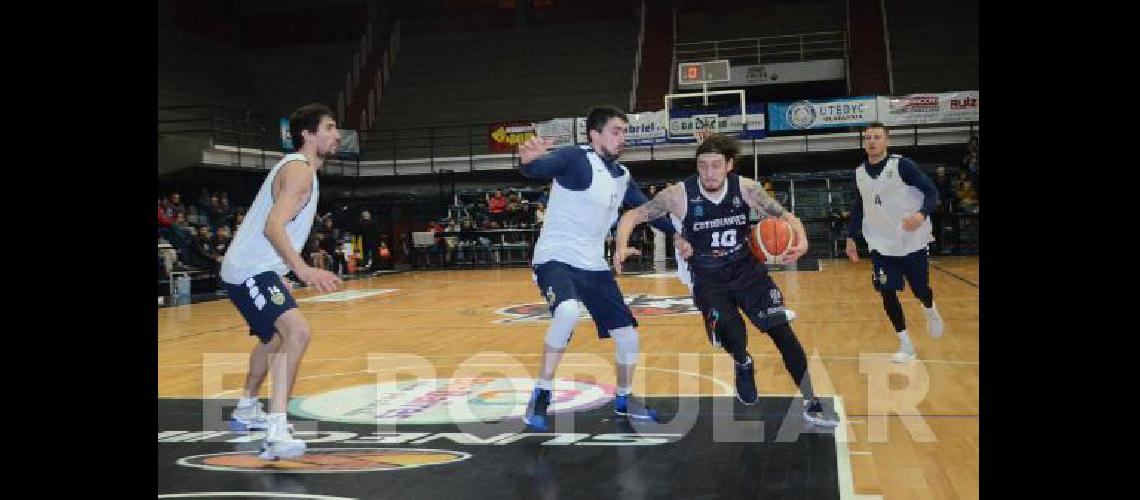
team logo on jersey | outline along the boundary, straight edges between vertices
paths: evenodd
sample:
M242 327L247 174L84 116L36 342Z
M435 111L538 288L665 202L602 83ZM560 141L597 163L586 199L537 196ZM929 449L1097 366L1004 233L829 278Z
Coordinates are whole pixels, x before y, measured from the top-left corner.
M700 217L704 215L703 205L697 205L695 206L694 207L694 214L696 217Z
M640 294L624 296L624 300L635 316L656 316L690 314L699 314L699 310L694 306L690 296L660 296ZM496 310L495 313L509 317L493 321L497 324L508 324L526 322L547 321L551 319L549 304L538 303L512 305ZM582 307L580 315L581 319L590 319L590 315L586 309Z
M880 284L886 284L888 279L883 270L879 268L878 273L878 280Z
M782 296L780 291L776 288L772 288L769 292L773 303L780 303Z
M886 174L886 176L888 179L893 178L893 171L887 171Z
M815 109L809 101L802 101L793 104L787 108L786 115L787 121L794 127L798 129L804 129L808 128L814 123L816 115Z
M449 450L394 448L319 448L306 450L304 455L291 459L267 460L259 458L257 451L218 453L185 457L178 460L179 465L214 471L237 472L300 473L338 473L404 470L434 465L439 465L466 460L471 457L470 453Z
M733 204L735 208L740 208L741 206L741 200L738 196L734 196L733 200Z
M268 287L270 294L270 301L277 306L281 306L285 300L285 296L277 286L273 285L273 286Z

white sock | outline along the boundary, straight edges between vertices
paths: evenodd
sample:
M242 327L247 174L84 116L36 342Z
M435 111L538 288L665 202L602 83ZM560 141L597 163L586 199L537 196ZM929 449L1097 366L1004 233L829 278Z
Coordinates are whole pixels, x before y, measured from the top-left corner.
M912 345L906 330L901 331L896 333L898 336L902 345L909 347Z
M545 390L552 390L553 385L551 380L536 379L536 387Z
M242 408L251 406L258 402L257 397L251 398L239 397L238 407Z
M631 394L631 387L627 386L618 386L616 389L616 395L623 396L627 396Z

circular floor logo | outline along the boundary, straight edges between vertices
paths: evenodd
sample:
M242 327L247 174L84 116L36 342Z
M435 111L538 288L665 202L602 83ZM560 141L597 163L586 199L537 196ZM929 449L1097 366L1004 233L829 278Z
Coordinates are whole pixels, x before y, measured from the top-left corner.
M693 303L692 298L688 296L661 296L642 294L624 296L624 300L635 317L687 314L698 314L699 310ZM493 321L498 324L507 324L523 322L549 321L551 317L548 304L544 302L517 304L498 309L495 313L510 317ZM581 308L581 319L590 319L590 315L585 308Z
M366 424L443 424L469 422L490 422L523 416L535 382L529 378L488 378L421 379L413 381L363 385L340 389L315 396L295 398L289 405L289 412L301 417L334 422ZM557 379L549 411L553 413L579 411L598 407L613 398L614 390L612 386L576 381Z
M310 473L333 473L399 470L450 463L465 460L472 456L468 453L448 450L387 448L319 448L307 450L304 455L291 459L266 460L258 457L258 452L228 452L185 457L176 461L180 465L215 471L239 472Z

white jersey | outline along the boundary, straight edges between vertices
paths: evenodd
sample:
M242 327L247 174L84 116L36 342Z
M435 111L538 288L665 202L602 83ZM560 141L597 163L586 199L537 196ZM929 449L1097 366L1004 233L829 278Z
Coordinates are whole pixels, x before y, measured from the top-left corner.
M283 259L272 246L264 232L266 221L274 200L272 192L273 181L283 165L292 161L302 161L308 163L307 157L298 153L292 153L285 156L271 169L248 211L223 259L220 273L223 281L232 284L239 284L256 275L268 271L273 271L280 275L286 274L289 270ZM316 212L319 193L318 179L314 170L310 198L294 218L286 223L285 229L294 250L300 252L309 236Z
M618 218L618 210L624 199L630 177L628 170L619 164L623 175L614 179L600 157L587 146L579 146L584 150L592 170L591 185L586 189L579 192L562 187L557 180L553 180L543 226L535 248L532 264L536 266L549 261L558 261L582 270L601 271L610 269L604 258L605 237Z
M901 178L898 167L900 156L892 153L878 178L872 178L867 172L865 162L856 169L856 182L862 201L863 208L862 231L870 249L888 256L903 256L923 249L933 240L932 225L928 216L916 231L907 231L902 228L903 219L919 211L923 205L924 195L918 188L906 184Z
M679 248L675 246L674 250L677 267L676 276L688 289L691 296L693 293L693 289L692 276L687 263L681 256ZM683 221L670 213L670 219L677 233L681 234L683 230Z

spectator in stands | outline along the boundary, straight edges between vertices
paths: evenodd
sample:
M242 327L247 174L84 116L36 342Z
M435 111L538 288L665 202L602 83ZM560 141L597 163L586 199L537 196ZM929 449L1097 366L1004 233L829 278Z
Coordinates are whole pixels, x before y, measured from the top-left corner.
M220 263L220 255L215 259L213 239L209 226L204 224L197 226L196 233L194 239L195 255L202 258L215 261Z
M940 203L930 215L933 229L934 240L932 244L932 251L938 254L943 254L946 229L947 216L953 212L954 202L956 198L956 192L952 181L946 173L946 166L940 166L935 169L935 174L932 179L939 192Z
M959 179L958 183L957 192L958 201L961 213L978 213L978 203L977 194L974 189L971 182L967 179Z
M211 197L207 188L203 188L197 200L196 205L199 212L205 213L209 211Z
M433 254L446 254L446 243L443 237L438 234L443 232L445 228L436 219L428 222L427 230L436 234L435 245L429 248L429 252Z
M337 262L335 258L338 252L338 245L337 238L330 232L319 231L322 236L319 246L320 250L324 255L326 270L336 272L337 268Z
M947 175L945 166L940 166L936 168L933 180L939 191L941 203L942 212L947 214L953 211L953 203L956 197L956 192L952 179Z
M512 192L507 201L506 227L518 227L518 225L521 220L521 204L520 195L516 192Z
M332 238L334 240L339 240L341 232L339 229L334 227L334 220L330 217L325 217L323 223L324 225L322 231L328 238Z
M232 238L229 227L222 225L217 228L217 232L214 238L213 250L215 255L223 257L231 242Z
M312 234L304 247L302 255L310 266L319 269L328 270L328 254L321 248L324 237L323 233L317 231Z
M426 230L437 234L444 231L445 227L435 220L430 220ZM443 244L442 237L437 236L436 240L438 244Z
M160 231L165 228L168 228L172 226L173 222L172 218L167 214L165 209L165 205L162 199L160 198L157 203L158 219L158 223Z
M519 227L526 227L533 226L533 206L528 199L520 194L520 204Z
M233 231L236 235L236 233L243 221L245 216L244 212L239 211L235 214L233 224Z
M215 194L210 197L206 212L204 213L208 216L208 220L204 222L208 224L213 228L221 225L223 212L220 206L219 197Z
M172 192L168 197L165 208L168 216L173 217L178 214L186 215L186 207L182 204L180 194L176 192Z
M459 237L455 235L444 237L447 252L445 254L448 261L453 260L451 255L458 253L457 258L462 259L461 249L459 247ZM462 230L461 229L459 224L454 218L449 218L445 231L451 233L456 233Z
M178 227L184 231L189 231L189 225L187 221L185 213L175 213L173 216L173 223L174 227Z
M233 217L234 213L233 207L231 206L227 191L222 191L219 195L219 206L221 217L221 221L214 224L218 225L229 225Z
M969 140L967 145L968 153L963 159L963 170L965 171L971 185L972 190L976 196L980 196L980 188L978 175L979 169L979 138L973 135Z
M496 190L493 196L487 196L488 210L491 220L500 223L504 222L505 213L507 205L507 199L502 194L501 190Z
M369 211L366 210L361 212L361 219L359 225L359 230L362 236L363 257L365 269L370 272L375 271L379 263L376 257L380 239L380 229L376 221L372 219Z
M536 203L535 216L535 227L539 229L541 228L544 221L546 212L544 203L543 202Z

